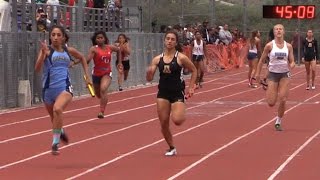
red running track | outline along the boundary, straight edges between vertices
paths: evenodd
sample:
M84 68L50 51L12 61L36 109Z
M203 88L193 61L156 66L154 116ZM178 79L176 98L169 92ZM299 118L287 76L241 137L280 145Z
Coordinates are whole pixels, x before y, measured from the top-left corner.
M197 90L195 96L187 101L187 121L180 127L171 125L178 154L174 157L165 157L164 152L168 148L162 137L156 111L155 102L157 87L153 86L119 92L110 94L106 118L102 119L95 118L98 110L98 100L92 97L75 99L64 113L64 126L70 137L72 143L60 147L61 154L57 156L51 155L50 150L52 134L50 120L43 106L26 109L19 109L0 113L0 144L1 148L0 165L0 179L123 179L147 179L228 179L320 179L320 174L318 170L320 163L317 153L320 149L319 137L320 131L319 110L320 90L305 91L305 72L303 67L297 67L293 72L286 114L283 120L284 131L276 132L273 127L276 108L269 108L265 102L265 91L260 88L254 89L248 87L246 77L247 68L211 74L206 75L204 87ZM320 89L320 84L316 84Z

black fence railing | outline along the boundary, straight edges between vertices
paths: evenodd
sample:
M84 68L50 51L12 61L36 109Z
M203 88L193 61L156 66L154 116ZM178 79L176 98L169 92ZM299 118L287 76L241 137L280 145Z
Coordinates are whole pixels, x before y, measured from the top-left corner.
M140 20L142 15L138 9L138 7L134 7L126 8L126 12L123 12L122 9L113 10L109 10L105 8L91 8L74 6L38 4L32 3L22 3L12 2L12 32L23 31L46 31L53 24L57 24L61 25L71 32L89 32L99 30L103 30L109 32L141 31L141 24ZM134 12L130 12L131 9ZM130 20L134 18L134 21Z

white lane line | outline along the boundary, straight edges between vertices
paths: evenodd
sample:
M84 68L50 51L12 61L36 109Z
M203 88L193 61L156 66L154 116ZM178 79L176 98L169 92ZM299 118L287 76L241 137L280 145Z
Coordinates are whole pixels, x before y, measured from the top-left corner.
M151 122L156 120L159 118L153 118L146 121L137 123L130 126L125 127L117 130L113 131L100 135L96 136L73 143L70 144L66 146L61 147L60 149L63 149L69 147L86 142L97 139L102 137L129 129L137 126ZM45 155L51 153L51 151L46 151L41 153L24 159L7 164L0 167L0 170L3 169L10 167L14 165L18 164L34 159L43 155ZM187 108L188 110L196 108L219 100L223 98L228 98L233 96L242 94L248 92L258 90L256 89L250 89L243 91L239 92L226 96L217 98L213 100L206 102L202 104Z
M0 128L3 127L14 125L25 123L32 121L41 119L45 118L49 118L49 115L45 115L47 116L36 117L38 118L33 118L25 120L9 123L1 125L0 124ZM134 99L143 97L151 95L153 95L156 93L151 93L142 95L139 96L131 97L119 100L109 102L108 104L111 104L120 102ZM80 111L96 107L100 106L99 105L95 105L93 106L89 106L81 108L79 108L71 110L65 111L64 114L68 113L77 112L75 111Z
M20 136L8 139L2 140L1 139L0 144L6 143L12 141L29 137L42 134L45 133L53 131L51 130L53 129L49 129L47 130L46 130L30 134L22 136ZM105 117L108 117L116 115L121 114L132 111L137 110L144 108L150 107L156 104L154 103L143 106L140 106L136 108L129 109L106 115ZM224 86L222 86L218 88L214 88L206 91L202 91L195 94L195 95L209 92L213 91L218 90L229 87L234 85L243 83L243 82L247 80L243 80L243 81L238 82ZM66 127L64 128L74 126L76 125L85 123L97 120L100 120L97 118L94 118L90 119L67 125L63 126Z
M12 110L2 110L0 111L0 115L14 113L28 110L33 109L39 108L37 105L36 107L22 108L16 108ZM146 86L140 85L142 86L138 85L136 86L140 86L139 88L135 88L129 89L125 91L120 92L116 91L110 93L108 94L113 94L124 93L129 91L133 91L138 90L136 91L143 89L149 88L157 85L157 83L151 83L154 85L144 85ZM240 72L238 73L232 74L218 78L214 79L215 80L223 79L223 78L237 75L245 73L247 73L245 70L244 72ZM89 98L91 97L88 95L84 95L80 97L76 100L80 100L80 98L87 96ZM208 74L211 76L215 75L216 73L210 73L212 74ZM218 73L220 72L216 72Z
M30 134L22 136L20 136L4 140L0 141L0 144L7 143L11 141L17 140L33 136L38 135L49 132L52 132L52 129L48 129L50 130L46 130ZM156 103L152 103L144 106L140 106L136 108L129 109L106 115L105 118L108 117L117 115L141 109L149 107L156 105ZM65 128L89 122L96 120L98 120L98 118L93 118L91 119L90 119L82 121L75 123L69 124L64 126Z
M87 170L83 172L68 178L65 179L68 180L72 180L76 178L78 178L91 172L97 170L110 164L128 156L133 155L133 154L150 147L160 143L161 142L165 140L163 138L159 140L129 152L121 155L113 159L101 164ZM205 122L180 132L173 135L175 137L179 135L183 134L198 128L208 124L233 113L240 110L253 105L265 99L261 99L255 102L241 107L228 112L215 118L209 120Z
M285 162L279 166L277 170L268 178L268 180L272 180L287 166L293 158L297 156L297 154L299 154L310 142L320 134L320 130L312 136L302 145L292 154L291 155L291 156L287 158Z
M1 166L0 165L0 170L6 168L11 167L11 166L25 162L41 156L50 153L50 151L46 151L36 155L29 157L28 158L17 161ZM248 92L253 91L258 89L250 89L248 90L247 90L230 95L222 97L216 99L200 105L188 108L186 109L190 109L194 108L207 104L217 101L223 98L227 98L232 96L237 95ZM153 121L158 118L154 118L143 122L137 123L138 124L142 124ZM86 142L90 140L97 139L96 136L85 140L82 140L81 143ZM111 134L115 132L114 130L114 132L110 132L99 136L99 137L103 137L107 135L107 134ZM69 146L65 146L59 149L63 149L67 147L74 146L71 144L67 145ZM291 89L299 88L298 87L303 85L304 83L294 88ZM75 142L74 145L79 144L80 144L79 142ZM123 131L121 130L115 130L118 132ZM136 125L135 123L134 125L130 125L133 127ZM182 133L177 133L179 134L173 135L175 136L180 134ZM246 107L251 105L247 105L243 107ZM227 115L228 114L224 114L223 116ZM126 127L124 127L127 129L130 129ZM221 118L221 116L220 117L216 117L218 118ZM297 74L300 73L299 71ZM163 141L162 139L160 142ZM123 127L122 129L124 129Z
M94 167L87 170L83 172L68 178L65 180L71 180L82 176L96 170L108 165L123 158L127 156L129 156L144 149L148 148L161 142L165 140L163 139L161 139L145 146L139 148L124 154L115 158L111 160ZM184 131L177 133L173 135L174 137L185 133L210 123L235 112L258 103L265 99L263 98L259 100L250 104L249 104L228 112L222 115L205 122L198 125L190 128ZM303 83L290 89L291 90L295 89L301 86L306 83ZM265 124L266 125L273 121L274 120L272 120ZM215 100L216 101L219 99Z
M25 111L38 108L40 108L43 106L34 106L36 107L22 108L18 108L11 110L3 110L1 113L0 111L0 115L14 113L18 112ZM116 91L108 93L111 95L112 94L116 94L125 92L138 90L143 89L149 88L154 86L156 85L149 86L151 85L145 85L147 86L142 86L138 88L129 89L125 91L121 92ZM75 101L80 100L87 98L91 98L91 96L89 95L83 95L81 96L80 96L76 98L75 97Z
M172 180L178 177L187 172L193 168L209 158L219 152L235 143L248 136L254 133L263 128L275 120L275 118L274 118L269 121L255 129L233 140L212 152L195 162L190 165L182 170L176 174L167 179L170 180ZM300 103L296 105L287 110L285 113L287 113L292 110L303 104L304 103ZM306 102L314 98L319 95L320 95L320 93L317 94L305 100L304 102Z
M25 123L32 121L41 119L45 118L49 118L49 115L45 115L47 116L43 116L29 119L15 122L5 124L1 125L0 124L0 128L3 127L20 124ZM139 99L139 98L147 96L157 94L155 93L148 93L150 94L145 94L143 95L126 98L114 101L109 102L108 104L111 104L125 101L135 99ZM83 108L79 108L67 111L64 112L64 114L70 113L74 112L88 109L96 107L100 106L99 105L95 105L93 106L88 106ZM210 80L206 82L204 82L204 84L213 82L230 76L238 75L244 73L242 72L234 74L233 74L218 78ZM13 112L17 112L25 110L26 109L22 109L18 111L11 111ZM2 113L5 114L7 113ZM30 109L29 107L28 109ZM34 109L33 107L32 109ZM1 116L1 112L0 114Z

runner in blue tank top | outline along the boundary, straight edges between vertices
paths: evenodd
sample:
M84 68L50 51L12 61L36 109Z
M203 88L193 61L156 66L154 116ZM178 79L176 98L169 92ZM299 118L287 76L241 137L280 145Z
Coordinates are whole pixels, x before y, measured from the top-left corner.
M69 68L71 63L71 59L69 53L77 59L80 59L87 79L86 84L92 84L89 77L88 68L85 57L77 50L74 48L65 46L65 42L68 37L63 27L55 25L53 25L49 33L50 38L49 41L49 47L45 42L47 41L41 42L41 46L35 66L35 70L39 72L43 66L42 88L43 86L43 99L47 110L51 118L53 126L53 131L52 154L55 155L59 154L58 146L60 142L60 137L67 144L69 140L68 137L62 128L63 124L62 116L62 112L71 101L72 99L73 93L69 75Z

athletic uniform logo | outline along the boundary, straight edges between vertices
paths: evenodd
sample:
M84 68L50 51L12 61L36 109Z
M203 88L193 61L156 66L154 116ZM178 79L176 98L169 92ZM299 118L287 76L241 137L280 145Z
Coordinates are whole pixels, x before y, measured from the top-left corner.
M287 53L281 52L275 52L275 55L278 60L283 60L287 55Z
M103 62L108 63L110 63L110 58L109 60L106 56L102 56L101 58Z
M171 73L170 66L171 65L164 65L163 73L171 74L169 73Z

